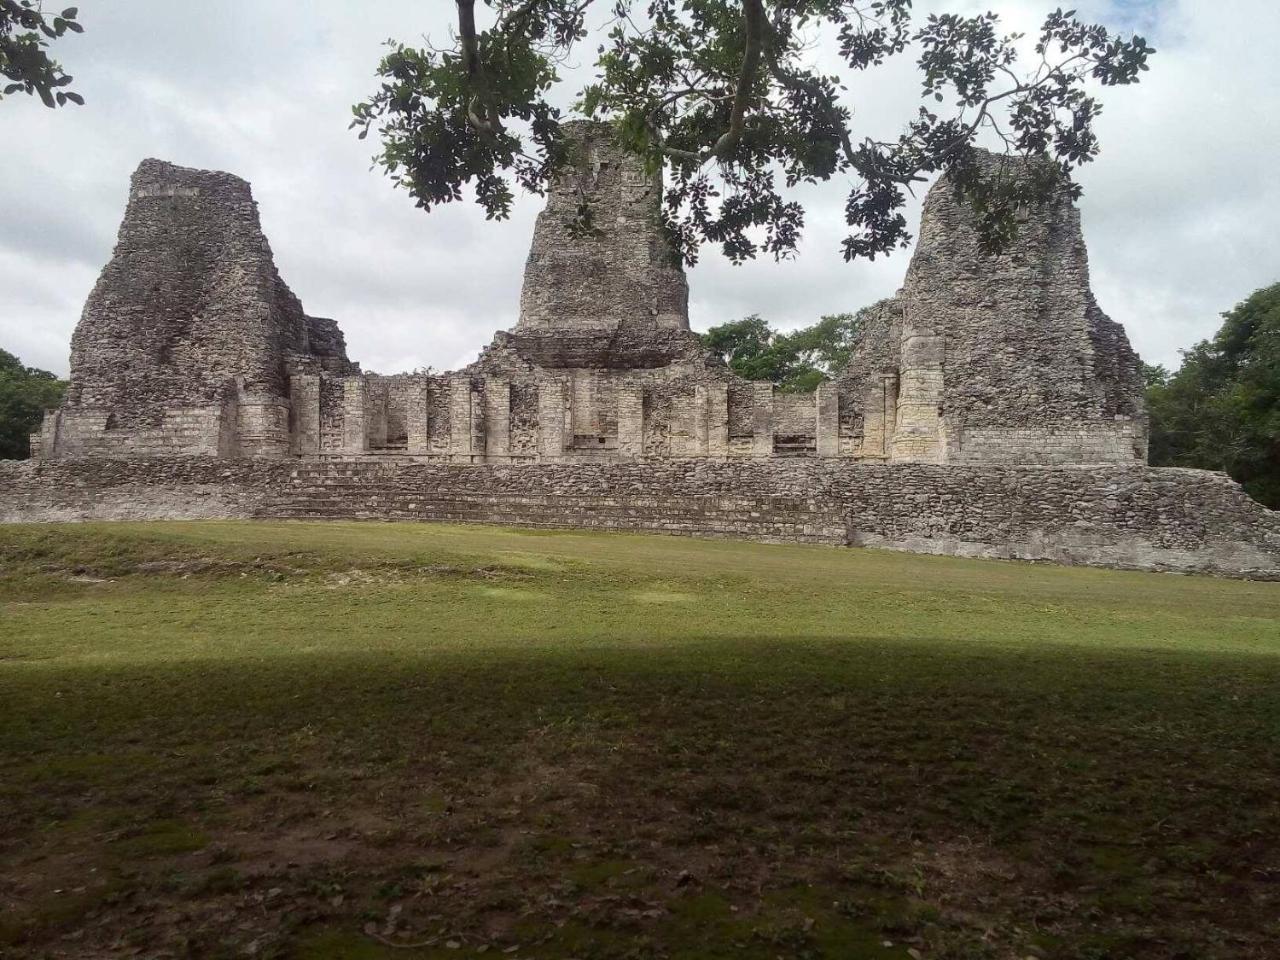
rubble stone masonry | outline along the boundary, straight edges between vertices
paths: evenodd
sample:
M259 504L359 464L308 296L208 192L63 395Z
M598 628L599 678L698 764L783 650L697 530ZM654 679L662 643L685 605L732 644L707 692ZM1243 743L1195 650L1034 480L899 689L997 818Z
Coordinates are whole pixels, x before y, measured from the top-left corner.
M233 518L432 520L629 531L874 547L959 556L1016 559L1280 579L1280 517L1250 499L1227 476L1204 471L1126 466L1062 467L989 465L859 464L823 459L650 459L505 465L425 463L401 459L302 460L189 458L83 459L0 463L0 522Z

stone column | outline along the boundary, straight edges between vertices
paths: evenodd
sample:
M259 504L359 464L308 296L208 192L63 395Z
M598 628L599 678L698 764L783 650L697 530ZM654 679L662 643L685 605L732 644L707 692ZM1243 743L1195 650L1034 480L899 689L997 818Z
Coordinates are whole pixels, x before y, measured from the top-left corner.
M896 415L896 400L898 385L897 375L893 373L884 373L872 383L865 395L862 444L858 454L864 457L884 457L888 455L888 443L892 433Z
M407 452L411 455L423 456L430 452L430 418L428 388L427 383L415 383L410 388L407 399L406 421L407 435Z
M505 379L490 377L485 380L485 409L484 413L485 429L485 453L487 457L508 457L510 452L510 423L511 391L510 382Z
M707 385L707 455L713 457L728 457L729 444L728 383L718 382Z
M537 386L538 398L538 452L541 459L553 459L563 457L565 450L565 386L563 380L547 377L539 379Z
M940 462L943 458L942 432L939 412L943 394L943 362L945 346L944 339L930 326L909 323L911 310L909 306L905 313L902 333L900 378L894 429L890 450L891 459L897 461Z
M642 377L635 375L630 375L620 380L616 386L617 412L618 449L620 457L638 457L644 455L644 441L643 402L644 390Z
M292 420L291 452L297 455L306 456L318 454L320 446L320 376L313 374L293 374L289 379Z
M773 421L773 405L774 385L770 383L756 383L754 387L753 408L753 445L752 456L757 457L772 457L774 450Z
M839 397L836 383L825 382L818 385L816 395L816 445L818 457L837 457L840 453L839 420Z
M456 376L449 379L450 443L450 452L453 459L460 462L471 462L473 450L472 397L470 377Z
M368 445L370 449L385 447L387 442L387 422L388 384L385 381L366 386L365 403L365 420L368 432Z
M365 419L366 397L366 390L363 376L344 377L343 388L343 453L349 455L364 454L368 449L368 439Z

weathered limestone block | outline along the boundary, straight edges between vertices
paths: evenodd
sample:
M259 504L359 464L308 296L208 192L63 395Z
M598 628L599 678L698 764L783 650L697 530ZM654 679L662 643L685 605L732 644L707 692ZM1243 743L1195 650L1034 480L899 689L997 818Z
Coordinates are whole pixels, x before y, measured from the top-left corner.
M891 443L892 459L924 462L941 462L944 453L941 411L943 405L945 340L935 329L915 323L910 305L907 310L908 319L903 325L899 384L894 431Z
M268 396L241 396L236 406L237 415L236 428L239 455L251 457L278 457L286 455L290 447L289 431L289 406L287 402ZM199 427L204 425L203 417L195 420L187 420L179 429L196 427L196 432L200 433ZM216 428L210 423L210 433L216 437Z

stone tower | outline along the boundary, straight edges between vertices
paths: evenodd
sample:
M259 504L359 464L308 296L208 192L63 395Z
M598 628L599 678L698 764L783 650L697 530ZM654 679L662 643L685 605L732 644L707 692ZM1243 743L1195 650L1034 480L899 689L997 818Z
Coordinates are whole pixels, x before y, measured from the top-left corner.
M185 168L156 160L144 160L132 177L128 204L114 253L90 295L72 339L71 381L52 449L83 452L266 453L288 445L286 362L296 360L343 371L348 368L343 337L333 320L308 317L275 268L248 183L230 174Z
M572 145L570 164L553 185L545 207L538 217L525 271L520 306L519 328L593 329L640 321L667 328L688 329L688 288L682 267L663 234L660 218L662 184L660 172L646 173L640 159L619 148L608 124L577 120L564 126Z
M1101 312L1090 289L1088 261L1079 215L1064 188L1048 202L1021 212L1016 241L999 256L982 251L976 215L945 177L932 187L925 201L918 243L901 292L866 313L866 329L849 369L846 387L881 432L882 454L889 459L940 462L1105 462L1145 460L1147 430L1139 362L1121 326ZM980 158L988 175L1025 176L1025 162L983 153Z
M508 341L533 363L546 367L646 368L682 361L701 362L703 353L689 330L687 280L678 258L668 242L661 221L662 173L645 171L641 159L622 150L607 123L575 121L564 125L571 144L569 164L551 187L545 208L538 216L523 279L519 320Z

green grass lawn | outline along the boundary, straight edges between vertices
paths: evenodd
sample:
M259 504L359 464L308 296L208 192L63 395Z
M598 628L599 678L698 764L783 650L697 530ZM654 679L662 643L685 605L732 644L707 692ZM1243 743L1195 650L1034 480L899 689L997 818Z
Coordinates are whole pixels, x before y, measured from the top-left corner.
M0 956L641 958L1273 958L1280 942L1280 585L804 547L408 524L170 523L0 528Z

